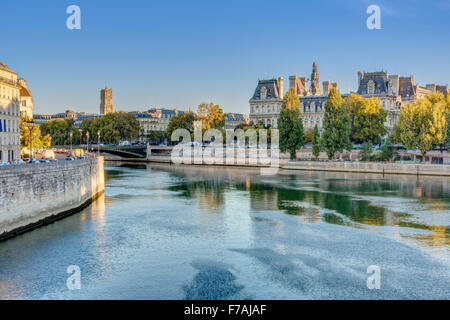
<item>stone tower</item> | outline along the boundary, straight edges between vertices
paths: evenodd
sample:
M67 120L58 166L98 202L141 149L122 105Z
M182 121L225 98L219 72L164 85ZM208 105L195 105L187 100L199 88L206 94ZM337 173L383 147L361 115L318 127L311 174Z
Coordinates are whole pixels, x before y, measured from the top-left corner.
M101 99L100 110L100 114L105 115L113 112L113 104L112 89L109 89L107 86L103 89L101 89Z
M311 76L311 82L310 95L317 96L321 94L319 80L319 76L318 71L317 64L315 61L313 64L313 68Z

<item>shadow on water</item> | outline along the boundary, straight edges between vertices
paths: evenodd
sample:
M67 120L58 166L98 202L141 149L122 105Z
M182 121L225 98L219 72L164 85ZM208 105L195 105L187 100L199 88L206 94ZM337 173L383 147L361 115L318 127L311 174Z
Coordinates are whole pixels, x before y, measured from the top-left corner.
M198 272L190 284L183 287L185 295L184 299L189 300L211 300L236 299L240 299L244 298L240 294L244 286L235 284L236 278L226 265L211 261L196 261L191 264Z

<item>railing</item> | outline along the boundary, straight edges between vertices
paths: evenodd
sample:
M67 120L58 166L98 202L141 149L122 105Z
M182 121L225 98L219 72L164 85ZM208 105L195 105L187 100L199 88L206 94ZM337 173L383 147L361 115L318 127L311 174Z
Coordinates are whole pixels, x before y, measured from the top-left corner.
M11 84L15 86L19 86L19 82L16 80L12 80L5 77L0 76L0 80L1 82L5 82L9 84Z

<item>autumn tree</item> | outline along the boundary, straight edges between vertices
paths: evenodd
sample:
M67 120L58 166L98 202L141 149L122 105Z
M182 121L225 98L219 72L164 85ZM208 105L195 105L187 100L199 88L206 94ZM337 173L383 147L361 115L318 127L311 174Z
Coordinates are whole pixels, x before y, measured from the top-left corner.
M42 135L41 130L39 125L28 126L27 123L32 119L24 117L20 117L20 144L21 148L30 148L30 133L32 138L32 148L48 148L51 144L51 137L48 135Z
M212 102L210 103L201 103L198 107L197 120L202 121L202 129L207 130L213 128L223 128L225 123L225 116L221 108L217 105Z
M350 138L353 142L354 138L354 134L355 128L354 130L355 111L357 108L358 104L364 100L364 98L356 93L352 93L351 95L347 96L344 100L345 104L345 108L346 108L350 117L351 127L351 133Z
M372 143L379 143L381 137L389 133L384 125L388 113L382 108L380 100L377 98L368 99L362 100L356 103L353 111L354 117L353 128L353 138L359 141L366 141Z
M331 160L334 156L336 152L342 152L344 149L351 150L350 135L351 126L349 113L345 106L344 100L339 92L336 88L332 88L329 94L327 103L325 105L325 112L323 122L322 144L327 150L328 158Z
M282 105L278 122L279 136L280 142L279 144L281 152L289 152L291 161L296 158L296 152L303 146L305 138L302 117L299 105L300 105L299 98L294 89L290 87L283 100L283 105Z
M414 103L405 105L401 109L399 119L394 128L393 140L402 144L408 149L412 149L419 148L424 155L430 150L445 143L448 128L447 125L447 106L446 101L441 93L435 93L428 97L419 100Z

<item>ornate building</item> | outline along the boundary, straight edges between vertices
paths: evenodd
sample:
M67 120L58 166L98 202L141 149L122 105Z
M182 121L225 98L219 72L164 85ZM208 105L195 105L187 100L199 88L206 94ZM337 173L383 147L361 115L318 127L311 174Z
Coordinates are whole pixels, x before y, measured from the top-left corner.
M105 115L114 112L113 107L113 100L112 89L108 89L107 85L104 89L101 89L101 95L100 93L101 99L100 110L100 114Z
M397 75L389 75L384 71L368 73L358 72L358 89L357 93L365 98L370 98L375 97L379 99L383 108L387 111L386 128L391 132L398 119L401 106L404 104L412 103L421 98L438 91L446 94L450 92L448 85L427 84L425 88L415 84L413 76L405 77L401 77ZM304 77L290 76L289 81L290 88L294 88L300 100L300 107L302 111L305 130L313 128L316 124L321 130L325 109L325 105L328 100L328 94L332 88L338 88L337 83L333 83L329 81L322 82L323 90L321 94L319 83L319 76L317 63L314 61L309 90L307 87L308 79ZM260 80L252 98L250 100L250 119L254 124L261 122L266 125L272 124L275 128L282 104L283 92L283 78L268 80ZM346 93L343 97L349 96Z
M17 74L6 65L0 61L0 161L14 161L20 159L20 92L21 88Z
M261 123L266 126L271 125L276 128L277 126L277 122L283 101L283 86L284 78L277 78L279 79L259 80L253 96L250 100L250 121L254 124Z
M403 77L396 75L389 75L384 71L378 71L380 72L366 73L358 72L358 94L366 98L377 97L381 102L382 106L388 113L385 125L387 129L391 132L398 119L400 113L400 109L403 104L413 103L417 100L426 97L434 92L439 91L445 94L448 93L448 86L441 86L434 84L429 84L424 88L415 83L413 76Z

